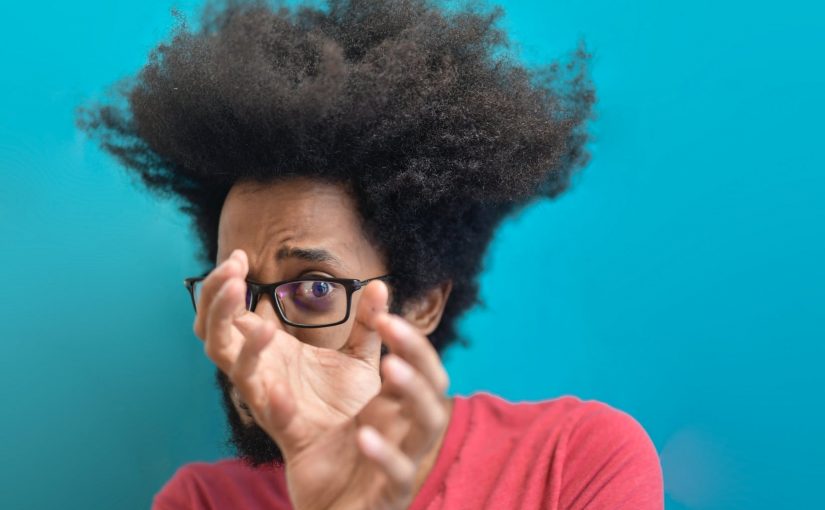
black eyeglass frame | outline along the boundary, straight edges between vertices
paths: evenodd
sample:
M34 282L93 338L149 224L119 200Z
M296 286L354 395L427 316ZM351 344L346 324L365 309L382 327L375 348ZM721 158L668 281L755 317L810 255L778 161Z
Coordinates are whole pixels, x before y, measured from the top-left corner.
M364 287L370 282L377 280L389 280L392 276L387 274L363 280L316 276L298 278L272 283L261 283L246 279L247 288L252 294L247 311L254 311L259 301L261 295L266 294L270 296L275 306L276 311L282 322L291 326L303 328L314 328L331 327L345 323L349 319L351 308L352 294ZM287 284L305 282L310 281L322 281L340 284L345 288L347 296L346 312L344 318L337 322L320 325L308 325L293 322L286 318L282 305L275 292L277 287ZM195 285L205 279L208 273L201 276L184 278L183 282L190 295L193 306L197 314L197 304L195 298Z

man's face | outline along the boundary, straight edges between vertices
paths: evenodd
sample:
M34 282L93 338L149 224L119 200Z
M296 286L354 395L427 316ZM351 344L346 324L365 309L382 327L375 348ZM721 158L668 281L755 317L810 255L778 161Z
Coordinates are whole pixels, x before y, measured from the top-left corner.
M244 249L249 259L249 279L265 283L280 281L311 275L365 280L387 273L381 254L365 238L353 199L338 185L305 179L292 179L272 184L239 183L230 190L221 213L218 236L218 250L216 264L220 264L236 249ZM231 441L241 457L254 465L284 461L275 442L254 421L225 375L218 369L217 376L232 434ZM319 347L338 349L346 343L354 323L360 292L355 292L352 297L352 312L347 322L336 326L310 329L293 327L281 323L270 296L261 296L254 312L276 323L299 340Z

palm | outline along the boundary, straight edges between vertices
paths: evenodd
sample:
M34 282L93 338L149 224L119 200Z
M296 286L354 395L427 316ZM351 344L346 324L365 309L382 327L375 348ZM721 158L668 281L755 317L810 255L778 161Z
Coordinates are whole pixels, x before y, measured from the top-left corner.
M369 461L355 445L359 425L370 425L391 441L399 443L410 428L409 418L403 415L399 402L380 393L382 385L379 369L380 338L375 334L354 333L355 336L373 336L372 341L355 341L362 347L353 352L350 348L353 339L340 351L315 347L301 342L282 330L277 330L256 355L256 362L250 373L254 383L243 385L243 379L235 378L243 387L242 393L250 404L257 422L278 444L286 458L286 471L290 496L296 508L346 509L350 508L371 509L399 508L397 496L387 491L388 485L380 467ZM265 414L274 409L280 416L273 419ZM240 327L251 337L249 325ZM288 400L292 405L284 405L283 400Z
M402 319L392 320L386 312L387 290L382 282L373 282L362 291L353 327L345 344L338 350L320 348L301 342L271 322L245 310L243 280L248 269L242 251L239 256L224 264L208 278L197 309L207 311L196 316L195 333L205 340L206 353L230 379L251 410L256 422L277 442L285 457L290 495L296 508L307 509L392 509L405 507L411 501L416 465L433 446L436 437L446 426L446 412L439 398L447 388L446 374L430 342ZM383 340L394 353L383 359L379 376L380 349Z
M399 407L380 394L369 402L362 412L330 428L287 463L286 472L290 496L296 508L322 508L330 510L357 508L367 510L381 510L389 508L399 508L399 502L386 490L388 485L383 472L376 464L372 463L355 447L357 426L367 424L381 430L386 435L403 436L409 427L407 419L400 414ZM394 415L391 419L386 419L388 412Z
M376 363L356 358L347 353L316 347L299 341L287 333L279 330L272 342L260 353L258 371L261 380L255 394L246 396L265 406L274 392L273 385L277 382L286 385L295 404L294 412L287 426L276 430L269 430L264 417L256 416L256 420L274 437L288 457L302 446L312 443L315 438L327 430L342 424L354 416L380 391L381 382Z

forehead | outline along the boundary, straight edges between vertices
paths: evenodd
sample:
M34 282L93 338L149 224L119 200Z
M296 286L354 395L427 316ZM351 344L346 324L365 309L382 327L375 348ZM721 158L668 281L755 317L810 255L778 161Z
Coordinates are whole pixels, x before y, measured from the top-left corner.
M218 262L228 257L232 250L238 248L244 249L249 256L251 269L265 269L278 258L278 254L290 249L324 249L340 261L342 270L360 272L366 268L373 269L376 264L383 265L376 250L366 239L354 200L342 185L307 179L290 179L266 184L247 182L238 183L230 190L221 212L218 237ZM345 277L358 277L357 273Z

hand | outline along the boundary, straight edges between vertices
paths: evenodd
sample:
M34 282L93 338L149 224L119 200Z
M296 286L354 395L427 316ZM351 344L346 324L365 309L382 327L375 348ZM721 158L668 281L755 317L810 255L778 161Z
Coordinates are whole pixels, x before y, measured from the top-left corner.
M364 321L386 307L387 296L386 287L373 285L363 289L356 320L349 340L341 350L323 349L301 342L278 327L274 323L246 310L244 293L248 264L245 252L236 249L232 255L208 275L204 282L194 326L195 334L203 340L206 354L230 379L260 424L289 419L289 424L276 439L287 460L292 451L312 441L319 432L349 419L379 392L381 383L378 371L381 339L373 329L365 326Z
M366 405L353 419L329 429L287 462L286 471L290 496L296 509L342 510L355 509L387 510L408 508L435 458L449 420L449 401L443 396L448 384L447 376L434 349L427 339L402 318L384 313L375 319L375 327L392 351L381 362L381 372L384 377L381 392ZM277 437L277 430L266 430Z
M245 255L238 250L206 279L194 331L205 340L206 353L229 377L251 410L256 422L273 437L284 453L290 494L296 509L369 508L406 508L413 496L422 460L435 449L448 421L448 404L443 395L448 383L446 373L429 341L404 320L386 313L386 289L382 282L373 282L363 291L353 331L344 347L337 351L304 344L271 323L244 309L243 280L247 271ZM384 381L382 385L378 373L382 337L393 352L380 363Z

